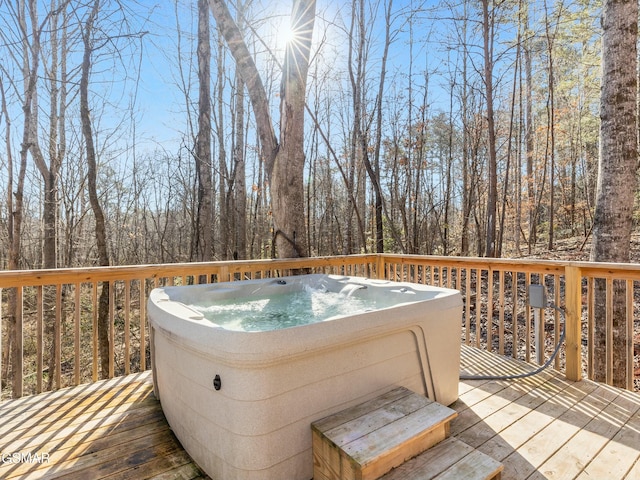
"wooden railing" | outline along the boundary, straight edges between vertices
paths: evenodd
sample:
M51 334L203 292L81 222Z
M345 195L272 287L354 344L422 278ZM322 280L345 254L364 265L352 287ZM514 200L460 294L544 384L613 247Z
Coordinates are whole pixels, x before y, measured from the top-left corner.
M626 286L627 332L633 339L635 296L635 281L640 281L640 265L602 264L550 261L394 255L355 255L348 256L282 260L260 260L244 261L0 272L0 331L2 335L0 343L0 398L15 397L97 380L101 376L114 377L150 368L148 331L145 307L150 290L161 285L190 284L283 276L300 271L354 275L431 284L460 290L465 300L461 328L463 342L503 355L507 355L527 361L541 362L550 355L559 339L562 328L566 329L566 345L555 360L554 367L564 372L569 379L578 380L584 375L593 376L595 344L593 335L595 323L593 303L595 279L603 278L610 297L614 280L623 280ZM100 359L98 344L98 299L106 281L109 286L109 332L108 372L99 372ZM565 315L554 309L536 310L527 304L527 288L532 283L545 284L550 302L565 308ZM613 308L609 300L607 304L606 369L608 383L613 377ZM627 341L626 387L633 389L633 340ZM19 335L11 337L9 331L18 331ZM534 322L536 316L543 321Z

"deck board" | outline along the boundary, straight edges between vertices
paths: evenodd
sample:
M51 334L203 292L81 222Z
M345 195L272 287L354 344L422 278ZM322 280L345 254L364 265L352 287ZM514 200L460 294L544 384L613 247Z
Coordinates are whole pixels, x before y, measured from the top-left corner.
M623 479L637 478L640 461L640 395L589 381L571 382L550 369L535 377L516 380L474 380L461 382L460 399L453 405L460 415L452 424L452 434L504 464L503 480L520 480L592 478ZM517 373L534 370L532 366L475 349L462 347L462 366L465 373L473 374L506 372Z
M0 461L0 478L7 479L115 479L184 479L207 478L184 451L169 428L160 406L152 391L151 374L149 371L133 375L0 403L0 451L5 455L15 453L48 455L47 461Z
M550 369L535 377L516 380L466 380L460 382L460 399L452 405L459 415L451 424L452 435L504 464L502 480L575 479L604 478L615 480L635 480L640 478L640 395L588 381L570 382ZM37 478L134 480L152 478L157 480L207 478L187 455L169 429L158 402L153 395L150 371L0 403L0 451L3 456L16 452L49 455L49 461L41 463L0 461L0 479ZM533 366L469 347L462 347L461 364L464 372L470 374L510 374L531 371Z

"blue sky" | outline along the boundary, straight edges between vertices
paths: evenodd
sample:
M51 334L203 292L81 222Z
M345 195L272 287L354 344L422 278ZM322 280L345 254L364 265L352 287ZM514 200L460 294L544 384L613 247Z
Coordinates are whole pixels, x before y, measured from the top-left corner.
M141 81L137 102L143 120L138 133L147 139L144 143L150 148L154 148L155 142L166 147L179 141L180 132L184 130L184 97L178 86L181 74L175 59L176 37L176 10L180 16L181 28L195 33L196 26L188 8L196 3L184 2L175 10L171 1L157 6L151 20L159 30L151 33L145 43L146 49L142 64ZM316 37L321 38L323 29L328 28L331 33L324 39L323 54L325 61L334 63L325 67L331 69L346 68L345 29L349 27L351 11L350 2L337 3L326 0L320 0L317 5ZM282 49L282 44L277 33L287 26L290 2L269 2L261 0L254 3L254 11L262 13L255 15L260 24L260 34L271 48ZM403 26L403 32L398 34L390 49L388 70L390 75L399 72L407 73L406 66L409 62L408 29L405 19L395 16L394 29ZM430 62L430 69L434 70L440 67L447 53L438 48L417 42L412 53L414 60L414 75L423 75L426 62ZM436 25L431 24L428 19L431 14L427 8L435 2L429 0L414 29L414 38L435 38ZM378 9L378 17L373 28L373 35L381 39L384 33L383 4ZM382 44L374 42L370 55L371 70L377 68L382 51ZM426 2L397 1L393 3L395 12L399 12L413 4L422 4ZM195 69L195 52L191 58L183 57L182 72L187 72L189 68ZM184 50L191 49L187 33L182 38ZM437 89L435 81L430 87ZM196 92L192 91L195 102ZM212 17L212 26L216 25Z

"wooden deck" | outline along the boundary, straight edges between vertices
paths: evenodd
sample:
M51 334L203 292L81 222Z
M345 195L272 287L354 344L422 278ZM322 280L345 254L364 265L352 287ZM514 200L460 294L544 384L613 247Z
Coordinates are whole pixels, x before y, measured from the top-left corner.
M465 381L460 383L460 399L452 406L460 414L452 424L452 435L504 464L503 480L578 479L640 480L640 394L588 381L572 382L553 371L546 371L534 377L508 381ZM462 368L467 374L507 374L520 373L533 370L532 366L475 349L462 348Z
M511 381L464 381L460 383L460 398L452 407L460 414L451 424L451 434L505 464L503 480L582 479L634 480L640 478L640 395L588 381L573 383L550 370L535 377ZM0 478L129 479L206 478L183 450L169 429L158 403L153 396L150 372L139 374L0 403ZM462 366L465 373L508 374L533 370L531 366L472 348L462 347Z
M0 403L0 479L51 479L55 478L74 479L183 479L206 478L185 452L169 428L160 407L152 392L151 371L133 375Z

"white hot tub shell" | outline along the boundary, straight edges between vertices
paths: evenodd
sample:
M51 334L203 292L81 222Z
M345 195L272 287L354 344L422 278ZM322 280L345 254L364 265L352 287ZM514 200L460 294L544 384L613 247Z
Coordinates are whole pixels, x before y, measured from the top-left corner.
M148 310L152 339L152 361L155 390L171 428L186 450L204 471L216 480L309 480L313 475L310 423L399 386L404 386L448 406L458 398L462 301L459 291L417 284L372 280L363 278L313 274L281 278L155 289L150 294ZM351 284L350 295L381 296L397 300L396 306L300 326L260 332L232 331L216 325L190 306L204 299L208 302L235 297L245 298L256 290L301 289L303 284L339 292Z

